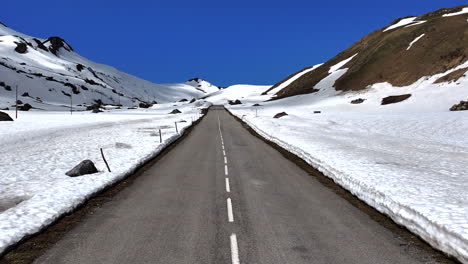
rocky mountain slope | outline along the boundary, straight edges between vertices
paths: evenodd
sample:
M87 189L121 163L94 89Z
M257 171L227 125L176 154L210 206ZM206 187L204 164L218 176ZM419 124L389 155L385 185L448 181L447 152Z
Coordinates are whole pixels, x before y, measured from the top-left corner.
M325 63L306 68L289 76L264 93L272 95L277 99L303 94L315 94L319 97L326 97L346 94L354 104L368 103L365 93L385 90L394 95L403 97L395 97L379 102L384 105L408 99L418 90L422 92L420 96L431 96L435 98L442 93L450 97L454 104L468 97L463 91L468 89L465 82L468 69L468 5L446 9L442 9L416 17L412 16L397 19L388 26L375 31L364 37L347 49ZM438 89L444 90L428 94L429 89L434 91ZM451 106L447 104L446 109Z
M39 109L60 109L70 105L70 101L77 108L92 104L97 100L110 104L121 104L125 106L133 106L143 102L169 102L184 99L198 98L219 89L217 87L201 79L195 79L186 83L174 84L155 84L125 73L106 65L95 63L81 56L75 52L71 45L59 37L50 37L46 39L35 38L18 32L0 23L0 108L9 108L15 101L16 87L18 87L19 99L23 103L28 103Z

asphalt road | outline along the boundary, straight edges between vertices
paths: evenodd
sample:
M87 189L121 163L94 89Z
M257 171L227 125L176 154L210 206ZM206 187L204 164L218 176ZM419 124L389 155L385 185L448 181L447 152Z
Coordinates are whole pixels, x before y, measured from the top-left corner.
M129 186L78 225L35 262L38 263L163 263L167 264L190 263L367 263L435 263L427 252L411 248L400 237L374 221L367 215L323 185L266 143L252 135L224 110L217 108L211 109L206 117L182 142L149 168Z

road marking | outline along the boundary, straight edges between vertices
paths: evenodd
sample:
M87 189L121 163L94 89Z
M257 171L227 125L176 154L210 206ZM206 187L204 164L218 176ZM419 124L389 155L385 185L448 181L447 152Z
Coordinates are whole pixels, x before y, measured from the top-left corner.
M224 155L224 163L227 164L227 159Z
M239 258L238 247L236 234L232 233L230 237L231 249L231 256L232 264L240 264Z
M226 186L226 192L230 193L230 189L229 178L225 178Z
M223 155L226 156L226 153L224 149L223 151Z
M227 177L228 173L228 168L226 164L225 166L225 174Z
M222 145L222 149L225 150L224 145Z
M231 199L229 198L227 198L227 203L228 217L228 221L230 222L234 222L233 212Z

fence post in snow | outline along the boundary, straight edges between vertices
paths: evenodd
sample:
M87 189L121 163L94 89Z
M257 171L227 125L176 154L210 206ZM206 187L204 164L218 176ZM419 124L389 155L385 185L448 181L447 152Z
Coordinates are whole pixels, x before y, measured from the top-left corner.
M162 143L162 138L161 129L159 129L159 131L160 143Z
M103 150L101 147L100 150L102 157L109 172L111 172L111 170L106 160L104 155Z
M178 131L177 122L176 120L175 125L176 132L178 135Z
M16 93L15 108L15 116L17 120L18 118L18 85L16 85Z

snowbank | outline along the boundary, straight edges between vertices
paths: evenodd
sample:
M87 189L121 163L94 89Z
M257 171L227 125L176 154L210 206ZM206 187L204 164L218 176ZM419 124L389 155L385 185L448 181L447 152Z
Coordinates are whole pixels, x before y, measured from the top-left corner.
M267 106L263 109L259 109L257 119L252 109L239 107L230 107L229 111L242 119L259 134L300 157L340 185L373 207L420 236L434 247L456 257L464 263L468 263L468 207L466 196L468 185L468 141L466 134L468 127L468 117L463 113L442 112L438 113L389 114L367 113L335 113L315 115L303 111ZM279 119L273 119L271 114L286 110L290 116Z
M128 111L114 111L97 114L83 113L74 113L72 117L68 112L21 112L19 119L13 122L0 123L0 155L2 159L0 166L1 175L0 184L0 252L4 251L7 247L19 241L24 237L39 231L62 215L71 211L95 193L131 174L136 169L156 155L169 144L181 136L184 130L200 117L200 108L209 106L206 102L198 108L193 104L180 104L158 105L152 109ZM100 171L96 174L72 178L65 175L66 172L84 159L91 159ZM107 172L98 148L103 149L113 173ZM167 114L176 106L183 114L171 115ZM175 132L174 122L178 122L179 133ZM159 129L161 129L163 142L159 143Z

